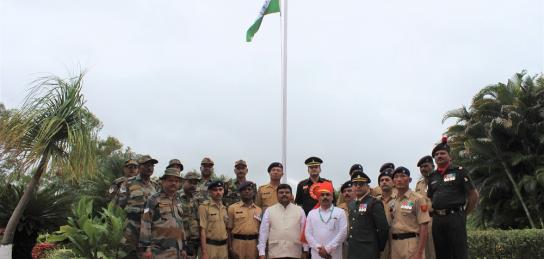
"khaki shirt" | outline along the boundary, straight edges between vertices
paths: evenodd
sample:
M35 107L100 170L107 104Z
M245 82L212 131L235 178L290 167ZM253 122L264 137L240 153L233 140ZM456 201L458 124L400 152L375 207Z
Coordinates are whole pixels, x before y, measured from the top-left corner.
M388 224L391 224L391 210L389 207L389 203L396 198L396 193L392 193L391 197L389 199L385 200L383 196L381 194L376 197L376 199L380 200L383 204L384 205L384 209Z
M269 207L277 203L278 203L277 194L277 186L275 187L270 184L265 184L267 185L260 186L258 189L257 195L256 196L256 200L255 204L262 209L263 212Z
M231 229L231 234L254 235L259 233L259 228L261 220L262 212L261 208L255 205L254 203L248 207L244 205L242 201L229 205L228 211L229 221L228 228Z
M392 215L391 229L390 230L392 234L411 233L419 233L420 224L427 223L431 221L429 214L429 208L425 197L415 192L408 190L404 195L400 196L390 202L389 205Z
M222 203L219 205L209 200L202 203L199 208L200 227L206 231L206 238L219 241L226 240L228 235L227 234L226 226L228 225L228 217L226 207Z

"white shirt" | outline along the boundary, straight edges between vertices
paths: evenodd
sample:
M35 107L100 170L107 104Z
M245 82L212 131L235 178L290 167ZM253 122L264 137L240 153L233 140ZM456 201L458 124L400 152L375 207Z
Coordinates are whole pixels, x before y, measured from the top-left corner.
M269 210L267 209L263 214L259 232L259 241L257 247L259 252L259 256L264 256L269 235L270 227L270 221ZM299 233L303 233L301 232L304 231L304 227L306 220L305 214L302 208L300 207L299 207L302 212L302 217L300 217L300 223L301 229L300 227ZM304 244L303 248L304 252L309 250L308 245ZM281 224L281 222L277 222L276 224ZM290 206L294 204L292 204L287 205Z
M321 207L311 210L307 217L305 233L306 239L311 248L311 258L322 258L318 252L319 247L324 247L327 253L331 254L333 259L342 259L342 243L346 240L347 234L347 219L344 210L337 207L332 206L328 209L324 211Z

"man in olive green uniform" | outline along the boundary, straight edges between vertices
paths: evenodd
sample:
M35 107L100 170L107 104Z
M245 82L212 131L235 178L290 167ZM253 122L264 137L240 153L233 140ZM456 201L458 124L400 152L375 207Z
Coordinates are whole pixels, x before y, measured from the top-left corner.
M227 192L224 196L223 200L223 204L227 207L241 200L240 194L238 190L241 184L247 181L246 177L248 172L247 163L243 160L239 160L235 162L234 171L236 178L230 181L226 184ZM256 188L254 186L254 191Z
M260 207L263 212L269 207L277 203L278 203L277 194L277 189L283 176L283 165L278 162L274 162L269 165L267 170L269 174L270 180L268 184L263 185L258 188L256 199L256 205Z
M321 165L323 162L323 160L317 157L311 157L305 160L305 164L308 168L309 178L301 181L298 183L297 188L295 200L295 204L301 206L305 212L306 215L315 207L318 202L318 197L312 196L312 186L314 183L331 182L330 180L320 177L321 169ZM333 197L334 203L336 202L336 197Z
M139 165L139 175L129 178L126 183L121 186L116 199L118 205L125 210L128 223L125 229L124 236L122 242L125 246L128 254L127 258L137 258L141 252L138 248L138 242L140 231L141 218L144 210L145 203L149 197L157 192L160 188L157 183L151 180L150 178L154 171L154 167L158 162L157 160L152 158L148 155L144 155L137 160Z
M391 212L388 205L390 201L396 197L396 190L394 186L392 174L394 169L389 168L384 169L378 176L378 181L380 188L382 191L381 195L376 196L376 199L381 201L384 207L385 213L387 220L388 224L392 223L391 222ZM380 259L389 259L391 251L391 245L388 240L384 249L380 254Z
M369 177L361 170L355 170L352 174L351 178L356 196L355 200L349 204L349 222L348 245L348 258L353 259L358 259L362 258L369 259L375 259L379 258L379 253L384 249L386 240L388 236L388 226L382 202L381 202L370 195L370 188L368 185L371 181Z
M258 257L258 252L257 247L259 230L261 219L262 211L254 202L255 190L253 182L248 181L241 183L238 190L241 196L241 201L234 204L228 207L229 222L228 226L229 234L229 252L231 259L254 259Z
M426 198L430 214L432 211L432 205L431 200L427 197L428 183L428 178L430 174L434 169L433 157L427 155L420 159L417 164L417 167L419 167L421 173L421 177L416 184L415 192L419 193ZM432 217L428 227L428 238L426 243L425 252L425 259L434 259L436 258L434 246L434 242L432 234Z
M200 166L201 176L201 180L199 183L196 188L196 192L198 193L199 198L200 198L205 201L209 199L208 192L208 187L209 185L212 181L212 176L214 172L214 161L207 157L204 157L201 162L201 168Z
M429 215L427 202L424 196L410 190L409 185L411 181L410 172L407 168L400 166L394 170L393 175L394 182L398 192L396 197L393 201L389 203L392 218L390 230L391 234L391 258L406 259L421 259L426 257L424 253L428 232L428 224L431 220Z
M201 202L195 195L196 186L201 177L195 172L187 172L183 178L183 182L182 191L178 192L179 194L183 211L182 217L187 243L187 249L186 249L188 258L196 258L200 245L200 236L199 223L198 208Z
M199 206L200 230L200 235L202 255L202 259L228 259L228 249L227 245L228 233L227 235L228 216L226 208L222 203L222 198L224 191L224 184L220 181L211 182L208 187L210 198Z
M140 236L140 248L144 250L143 259L185 259L186 254L185 237L182 216L182 209L181 202L177 194L176 194L180 187L181 182L180 171L176 168L166 168L164 175L160 178L162 186L161 191L150 196L146 203L141 223Z
M169 162L168 166L166 167L167 169L170 168L175 168L179 170L180 172L183 171L184 167L180 160L178 159L171 159Z
M137 161L132 159L129 159L124 162L123 171L123 176L113 181L108 191L107 198L108 201L112 200L117 197L117 195L122 184L126 182L128 178L135 176L138 174L138 165Z

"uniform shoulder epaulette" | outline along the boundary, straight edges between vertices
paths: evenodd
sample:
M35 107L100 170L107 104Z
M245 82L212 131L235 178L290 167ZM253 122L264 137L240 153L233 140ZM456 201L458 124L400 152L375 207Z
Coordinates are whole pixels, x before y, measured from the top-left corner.
M261 188L265 188L270 186L270 184L266 184L259 186L258 189L259 191Z
M127 180L128 178L124 176L119 178L118 178L113 181L113 184L117 185Z
M421 178L416 182L419 183L425 181L425 178L421 177L423 178Z
M136 180L137 176L133 176L128 178L127 179L127 183L128 183L132 182Z

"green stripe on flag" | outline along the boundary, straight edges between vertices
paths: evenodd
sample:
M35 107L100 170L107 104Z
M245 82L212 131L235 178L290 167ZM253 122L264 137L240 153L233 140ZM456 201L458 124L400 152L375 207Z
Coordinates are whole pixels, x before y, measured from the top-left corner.
M265 0L265 1L257 18L247 31L246 36L246 42L251 42L255 34L259 29L263 19L264 15L272 13L280 12L280 9L279 0Z

